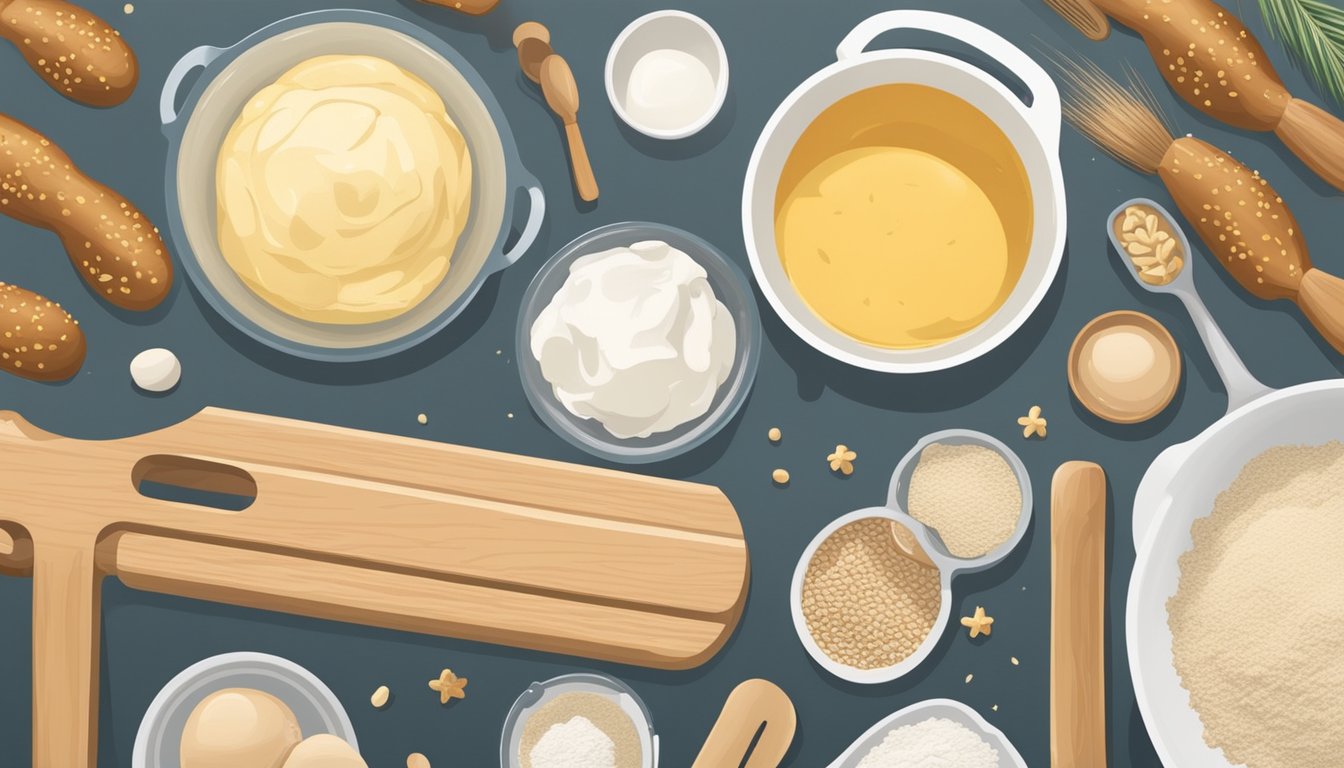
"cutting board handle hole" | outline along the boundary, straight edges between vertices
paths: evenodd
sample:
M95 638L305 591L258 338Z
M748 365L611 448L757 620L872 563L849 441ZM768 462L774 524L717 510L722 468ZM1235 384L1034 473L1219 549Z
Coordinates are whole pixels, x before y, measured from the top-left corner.
M132 469L132 483L140 494L149 498L206 507L222 511L237 512L245 510L256 500L257 486L253 477L246 471L229 465L192 458L172 455L150 455L138 461Z

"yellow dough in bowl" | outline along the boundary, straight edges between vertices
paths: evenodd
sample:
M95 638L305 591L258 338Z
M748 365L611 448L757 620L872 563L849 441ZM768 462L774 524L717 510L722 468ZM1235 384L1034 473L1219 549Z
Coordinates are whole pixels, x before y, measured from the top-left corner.
M281 768L287 755L301 740L300 727L292 711L279 699L265 692L243 688L231 688L214 692L201 701L190 714L182 734L179 750L181 768Z
M358 55L331 55L304 60L257 93L244 107L222 144L216 167L218 245L227 263L258 296L282 311L303 320L340 324L369 323L394 317L416 306L444 280L457 242L467 224L471 205L472 163L465 138L447 112L441 97L422 80L385 59Z
M1030 250L1033 223L1031 189L1021 159L1003 131L974 106L948 93L918 84L877 86L845 97L821 113L799 138L782 171L776 197L775 236L781 263L794 289L815 315L837 330L866 345L892 349L915 349L946 343L980 326L1004 305L1021 276Z

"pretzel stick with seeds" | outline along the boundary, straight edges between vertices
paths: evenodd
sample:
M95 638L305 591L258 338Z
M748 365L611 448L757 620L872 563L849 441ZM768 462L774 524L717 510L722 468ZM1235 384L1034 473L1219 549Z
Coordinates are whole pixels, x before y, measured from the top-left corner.
M1293 153L1331 186L1344 191L1344 121L1317 106L1292 96L1283 84L1260 43L1235 14L1212 0L1046 0L1047 4L1090 39L1101 40L1109 34L1108 16L1140 33L1162 76L1177 94L1206 115L1240 128L1277 134Z
M100 298L127 310L148 310L164 299L171 285L173 271L166 247L157 230L134 205L114 191L84 175L58 146L28 126L0 113L0 214L56 232L77 272Z
M47 85L68 98L91 106L110 107L124 102L134 90L138 79L138 65L135 55L116 30L95 14L64 0L0 0L0 35L16 45L30 66Z
M1313 267L1305 240L1289 207L1264 178L1224 152L1194 137L1174 138L1172 129L1164 122L1150 94L1135 80L1128 91L1092 64L1063 63L1068 95L1064 107L1065 117L1104 150L1139 171L1160 176L1176 204L1223 268L1246 290L1263 300L1286 298L1295 302L1320 334L1336 350L1344 354L1344 280Z

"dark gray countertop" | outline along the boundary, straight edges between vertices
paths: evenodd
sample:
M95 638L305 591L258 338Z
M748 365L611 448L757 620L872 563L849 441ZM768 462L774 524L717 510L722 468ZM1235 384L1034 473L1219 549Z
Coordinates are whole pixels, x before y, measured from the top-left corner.
M1226 400L1191 325L1174 300L1142 294L1115 266L1101 223L1113 205L1138 194L1169 200L1157 181L1124 169L1066 128L1062 148L1071 229L1066 263L1042 307L1006 345L979 361L946 373L902 378L864 373L826 359L793 337L762 301L767 343L755 389L742 414L719 438L682 459L644 471L719 485L738 507L753 555L753 583L741 627L724 652L699 670L669 673L310 620L135 592L110 581L104 589L100 766L128 766L139 719L160 686L185 666L215 653L249 649L282 655L314 671L345 701L371 766L399 767L409 751L422 751L438 766L492 766L504 713L530 681L592 668L621 677L644 696L662 738L663 766L689 765L731 687L747 677L768 677L787 689L797 704L800 732L788 765L825 766L875 720L930 696L959 698L1005 731L1031 766L1048 765L1049 479L1056 465L1071 458L1099 461L1112 481L1109 593L1110 762L1116 766L1157 764L1133 699L1124 652L1123 609L1133 551L1128 529L1133 491L1146 466L1163 447L1192 437L1224 412ZM111 312L80 285L53 235L0 218L0 277L59 300L83 321L91 351L83 372L71 383L51 387L0 377L0 404L57 433L86 437L125 436L176 422L208 404L587 463L597 463L549 432L529 411L518 379L512 343L520 296L538 266L563 243L599 224L632 219L662 221L700 234L746 267L739 216L742 181L751 147L774 107L803 79L833 60L835 45L861 18L899 3L867 1L506 0L493 15L476 20L406 0L351 0L348 5L395 13L434 31L460 50L488 80L512 125L526 166L543 181L551 206L540 241L520 262L490 282L462 318L415 353L379 364L335 367L298 362L256 347L210 314L182 280L162 308L144 317ZM811 663L793 633L786 594L795 559L817 530L838 514L882 502L896 460L923 434L946 427L979 428L1017 449L1035 480L1036 520L1020 548L1002 565L956 582L957 612L984 605L996 619L992 637L975 641L950 630L923 668L895 683L863 688L834 679ZM157 100L166 71L187 50L202 43L228 45L279 17L332 5L321 0L140 0L129 17L118 0L87 3L119 27L141 57L142 84L128 104L101 112L63 100L32 77L13 48L0 45L0 109L49 134L93 176L115 186L163 226L165 142L159 130ZM725 110L703 135L682 142L661 144L624 128L607 105L601 75L608 44L629 20L669 4L700 14L716 27L729 51L733 77ZM1177 123L1263 171L1291 203L1323 267L1344 271L1331 247L1344 231L1337 200L1273 139L1226 129L1195 113L1162 87L1140 39L1122 30L1103 43L1085 41L1037 0L909 2L964 15L1000 32L1039 57L1047 45L1088 55L1113 70L1130 61ZM1071 400L1065 378L1065 354L1076 331L1095 314L1121 308L1146 310L1168 326L1185 352L1186 379L1171 409L1147 425L1120 427L1098 422ZM1205 300L1254 373L1274 387L1338 375L1339 357L1317 342L1294 307L1251 300L1199 256L1197 279ZM604 196L596 206L575 204L558 130L518 72L508 38L516 23L534 17L552 27L555 47L571 61L584 99L582 122ZM31 583L4 577L0 582L0 723L1 765L28 765ZM183 384L166 398L134 392L125 368L134 353L151 346L171 347L183 360ZM471 678L468 699L442 710L424 685L445 665ZM847 480L830 475L822 459L838 441L858 450L857 472ZM1048 440L1024 442L1014 420L1038 403L1049 419ZM1293 92L1311 93L1276 43L1263 38ZM381 683L400 694L384 712L368 707L368 694ZM768 475L776 465L792 470L791 488L773 488ZM772 448L764 434L775 424L786 432L783 444ZM1262 30L1254 3L1241 3L1253 29Z

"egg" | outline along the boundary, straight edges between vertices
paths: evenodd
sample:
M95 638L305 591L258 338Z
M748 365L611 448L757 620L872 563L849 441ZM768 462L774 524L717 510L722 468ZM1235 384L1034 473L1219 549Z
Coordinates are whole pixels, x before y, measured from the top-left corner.
M152 348L137 354L130 363L130 371L134 384L142 390L154 393L166 392L176 387L181 377L181 367L178 358L169 350L162 348Z
M368 768L367 764L353 747L339 737L331 734L322 734L310 737L295 747L283 764L283 768Z
M214 692L201 701L191 713L184 728L179 750L181 768L281 768L290 752L302 739L301 729L292 711L279 699L265 692L242 688L232 688Z

